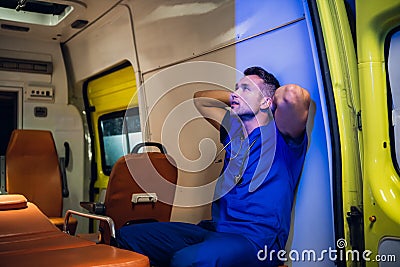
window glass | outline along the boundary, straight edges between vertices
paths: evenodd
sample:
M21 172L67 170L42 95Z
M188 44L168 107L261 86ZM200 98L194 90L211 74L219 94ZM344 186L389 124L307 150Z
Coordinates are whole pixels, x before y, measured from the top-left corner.
M388 62L388 78L391 91L392 100L392 107L391 105L392 113L392 122L394 139L393 141L395 144L395 154L398 166L400 166L400 31L396 31L391 37L389 45Z
M120 157L130 152L132 148L142 140L142 135L140 125L140 120L138 108L132 108L127 111L113 112L99 117L99 131L101 138L103 165L103 172L108 175L109 175L114 164Z
M355 46L356 48L356 13L355 0L345 0L345 6L348 18L350 29Z
M138 111L138 108L134 108L129 110L126 112L125 120L125 124L127 129L128 137L128 143L127 148L128 146L128 151L132 151L133 147L135 146L142 141L142 135L140 123L140 119Z

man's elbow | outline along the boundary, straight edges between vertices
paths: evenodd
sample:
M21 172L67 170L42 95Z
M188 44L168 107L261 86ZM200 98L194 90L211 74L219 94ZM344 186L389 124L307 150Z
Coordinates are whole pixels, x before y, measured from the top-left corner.
M204 95L202 91L198 91L194 93L193 98L193 102L195 106L198 110L202 108L204 105Z
M196 91L193 96L194 99L199 99L197 98L205 97L206 95L206 91Z
M308 111L310 103L310 95L308 91L300 86L295 84L290 84L285 87L284 100L287 105L292 106L297 106L301 105L304 109Z

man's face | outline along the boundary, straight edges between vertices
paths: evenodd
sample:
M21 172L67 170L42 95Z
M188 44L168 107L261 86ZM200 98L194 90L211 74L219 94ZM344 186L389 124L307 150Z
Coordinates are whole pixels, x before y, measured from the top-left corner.
M262 93L261 89L264 89L265 85L262 79L256 75L249 75L242 78L236 85L236 90L231 95L231 110L240 117L244 120L252 119L260 110L261 106L265 103L265 99Z

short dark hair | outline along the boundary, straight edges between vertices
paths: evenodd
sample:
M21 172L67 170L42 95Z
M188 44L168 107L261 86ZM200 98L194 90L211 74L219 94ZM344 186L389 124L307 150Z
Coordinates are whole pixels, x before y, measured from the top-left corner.
M255 67L250 67L245 70L244 73L245 76L252 75L256 75L262 79L266 85L266 88L268 96L272 97L274 94L276 89L280 87L279 81L275 78L275 76L264 69L262 67L254 66Z

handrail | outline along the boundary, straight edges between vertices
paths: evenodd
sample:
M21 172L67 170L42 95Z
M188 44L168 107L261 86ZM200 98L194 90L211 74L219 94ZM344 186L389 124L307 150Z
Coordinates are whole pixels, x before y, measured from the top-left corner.
M76 211L72 210L67 210L65 216L63 228L63 232L70 234L69 233L68 227L69 217L73 214L74 214L79 216L97 220L106 221L108 224L110 229L110 233L112 238L115 238L115 224L111 217L100 215L90 214Z

